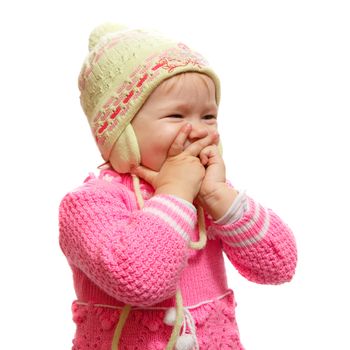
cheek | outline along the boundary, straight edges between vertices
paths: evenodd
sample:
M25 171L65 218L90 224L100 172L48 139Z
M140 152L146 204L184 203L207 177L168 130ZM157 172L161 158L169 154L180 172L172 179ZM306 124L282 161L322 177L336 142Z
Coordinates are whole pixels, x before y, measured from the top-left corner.
M212 123L214 124L208 125L208 130L211 132L217 132L218 130L218 124L216 123Z
M141 148L141 154L142 162L146 166L150 167L154 170L158 171L165 160L167 156L168 151L181 127L177 125L159 125L159 127L152 130L151 137L143 138L140 146Z
M158 136L162 143L168 146L168 149L174 141L177 135L181 128L182 124L178 123L179 124L174 124L166 125L158 130L160 131L158 135Z
M220 139L220 134L219 132L217 123L216 123L212 125L209 125L208 128L208 132L211 133L215 133L215 132L219 133L219 137ZM219 142L219 140L218 140L216 144L220 143Z
M152 142L156 151L159 156L166 157L169 149L175 139L177 134L180 127L178 127L174 125L171 125L167 126L167 125L158 129L154 134L152 140Z

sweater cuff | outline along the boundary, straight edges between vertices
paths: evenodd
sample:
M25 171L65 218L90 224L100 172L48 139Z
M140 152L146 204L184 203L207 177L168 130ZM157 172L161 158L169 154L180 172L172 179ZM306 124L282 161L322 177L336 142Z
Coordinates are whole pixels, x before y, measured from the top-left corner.
M219 226L220 225L215 225L216 234L219 234L222 240L232 247L245 247L255 243L263 239L269 228L270 224L270 215L267 209L266 209L249 197L247 197L247 207L246 211L241 219L230 224Z
M191 203L184 200L178 197L173 195L160 194L154 196L147 201L146 201L142 211L149 213L156 216L168 225L184 238L184 240L189 241L190 239L190 233L195 229L197 220L196 209Z
M231 224L237 221L242 218L247 208L247 199L246 190L242 191L244 192L239 192L235 199L234 200L231 206L224 215L224 216L214 222L215 224L220 225L226 225Z

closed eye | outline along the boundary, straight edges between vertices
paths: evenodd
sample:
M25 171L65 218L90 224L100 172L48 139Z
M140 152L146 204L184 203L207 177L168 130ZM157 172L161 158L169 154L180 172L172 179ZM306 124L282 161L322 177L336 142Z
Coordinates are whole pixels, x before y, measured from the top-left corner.
M183 118L183 116L178 114L175 114L167 116L167 118Z
M202 118L206 120L216 119L218 118L214 115L206 115Z

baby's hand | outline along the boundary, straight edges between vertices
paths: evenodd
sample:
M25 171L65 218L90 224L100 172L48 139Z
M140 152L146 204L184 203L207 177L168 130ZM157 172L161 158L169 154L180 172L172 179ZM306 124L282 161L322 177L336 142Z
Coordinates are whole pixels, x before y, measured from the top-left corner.
M204 180L202 184L201 191L201 195L206 194L211 191L211 186L217 186L214 184L224 183L226 182L225 169L225 165L222 157L220 154L219 149L217 144L213 144L206 147L201 151L199 155L201 162L206 169L206 172Z
M222 157L220 154L217 144L213 144L206 147L201 151L199 155L201 162L206 169L205 176L202 182L196 201L216 220L223 216L230 206L237 194L235 190L229 187L226 182L225 165Z
M143 166L140 166L133 170L134 173L148 182L155 188L155 194L160 194L162 193L175 195L188 201L192 202L199 192L202 181L205 175L205 168L201 162L199 156L200 152L210 145L214 143L218 135L214 133L206 136L195 141L185 148L185 144L191 131L191 123L180 129L178 134L169 149L166 159L159 172L157 172Z

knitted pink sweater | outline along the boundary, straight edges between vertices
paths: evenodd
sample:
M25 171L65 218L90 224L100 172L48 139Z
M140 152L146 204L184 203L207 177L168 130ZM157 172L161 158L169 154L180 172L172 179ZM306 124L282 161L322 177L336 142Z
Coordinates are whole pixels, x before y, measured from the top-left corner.
M97 178L91 173L82 186L68 193L62 200L59 213L60 235L60 245L72 269L77 298L72 305L73 319L77 326L73 350L101 349L110 350L113 333L123 306L127 304L133 305L124 327L120 341L120 349L135 350L140 349L164 350L173 329L163 321L167 310L175 304L174 296L179 285L182 293L186 319L194 323L199 349L243 349L235 319L235 304L233 292L228 288L223 257L223 251L239 272L248 279L257 283L276 284L290 281L294 273L296 264L296 247L292 233L276 214L260 205L248 197L248 204L242 218L235 222L225 225L214 224L206 215L208 242L203 250L193 250L188 247L189 240L198 241L196 209L192 204L171 195L153 195L154 189L141 179L141 191L145 201L144 209L138 209L130 174L121 175L111 170L103 170Z

